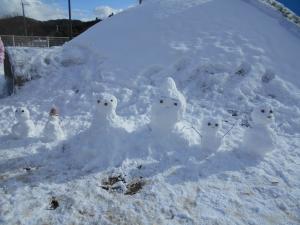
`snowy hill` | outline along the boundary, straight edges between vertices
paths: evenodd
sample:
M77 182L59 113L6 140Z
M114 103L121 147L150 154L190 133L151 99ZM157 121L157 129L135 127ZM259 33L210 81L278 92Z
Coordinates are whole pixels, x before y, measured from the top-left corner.
M31 66L25 65L20 73L40 77L29 82L14 95L0 100L0 224L219 224L273 224L292 225L300 223L300 160L300 63L300 30L296 25L289 22L278 12L256 0L146 0L142 5L123 12L96 25L61 48L55 48L32 55L30 62ZM17 129L15 116L23 110L20 106L27 108L35 125L31 137L11 137ZM54 126L60 126L66 135L58 141L47 141L45 135L56 130ZM61 122L49 120L49 111L54 105L58 107ZM258 117L256 112L273 114L266 117ZM273 122L269 124L260 121L275 117ZM19 54L31 54L29 50L20 49ZM49 129L43 131L46 124Z

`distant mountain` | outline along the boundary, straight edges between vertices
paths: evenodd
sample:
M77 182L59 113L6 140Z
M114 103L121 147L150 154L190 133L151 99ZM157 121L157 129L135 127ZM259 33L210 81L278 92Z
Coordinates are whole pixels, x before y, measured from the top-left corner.
M30 18L26 18L27 25L28 35L33 36L48 36L61 37L68 36L68 25L69 21L67 19L63 19L44 21L40 21ZM4 18L0 19L0 35L25 35L24 26L24 21L22 16L17 16L13 17ZM88 29L88 28L101 21L100 19L96 18L95 20L91 21L84 22L79 20L72 20L73 26L73 36L76 36Z

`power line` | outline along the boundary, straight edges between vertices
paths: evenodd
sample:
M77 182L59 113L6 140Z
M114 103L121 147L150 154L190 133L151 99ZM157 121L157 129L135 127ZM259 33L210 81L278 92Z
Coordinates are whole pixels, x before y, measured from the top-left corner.
M68 0L68 4L69 14L69 39L71 40L73 35L72 32L72 23L71 8L71 0Z
M30 4L28 3L24 3L23 0L21 0L22 10L23 17L24 29L24 35L27 36L28 36L27 25L27 23L25 13L25 6Z

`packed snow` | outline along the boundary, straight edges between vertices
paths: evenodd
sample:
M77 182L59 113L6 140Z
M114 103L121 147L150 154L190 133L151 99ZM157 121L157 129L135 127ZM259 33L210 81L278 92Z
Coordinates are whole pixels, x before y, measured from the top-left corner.
M300 63L300 32L296 25L285 20L280 13L255 0L145 0L142 5L122 12L94 26L64 46L45 50L37 49L17 48L13 50L17 57L30 59L28 64L20 66L18 72L30 80L13 95L0 100L0 224L212 224L270 224L291 225L300 224Z

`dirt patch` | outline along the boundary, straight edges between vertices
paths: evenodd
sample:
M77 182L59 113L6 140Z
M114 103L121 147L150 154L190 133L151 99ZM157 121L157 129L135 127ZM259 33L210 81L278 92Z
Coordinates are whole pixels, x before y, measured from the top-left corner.
M59 203L57 199L54 197L52 197L50 201L50 205L49 209L52 210L54 210L58 208L59 207Z
M131 181L127 182L124 176L120 175L113 175L115 176L110 176L102 181L101 185L100 187L105 190L110 192L114 192L121 193L127 195L134 195L140 191L145 185L146 184L145 180L141 177L132 179Z
M140 191L145 186L146 182L142 179L138 179L138 180L133 181L128 184L127 187L127 192L126 190L125 195L134 195Z

